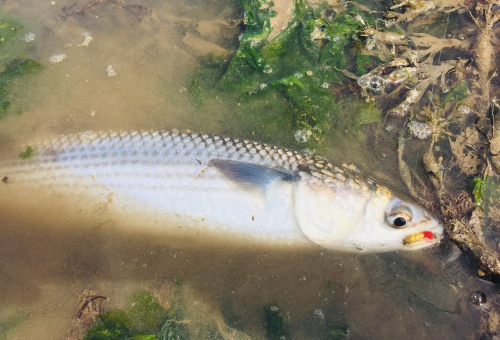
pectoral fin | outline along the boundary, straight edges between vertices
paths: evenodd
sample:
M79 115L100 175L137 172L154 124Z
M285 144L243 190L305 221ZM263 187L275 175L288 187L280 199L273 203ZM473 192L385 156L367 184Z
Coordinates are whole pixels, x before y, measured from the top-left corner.
M256 192L264 196L266 188L269 184L276 182L289 182L293 181L293 175L263 166L249 163L227 160L213 159L209 161L209 165L224 175L226 178L239 187L245 190Z

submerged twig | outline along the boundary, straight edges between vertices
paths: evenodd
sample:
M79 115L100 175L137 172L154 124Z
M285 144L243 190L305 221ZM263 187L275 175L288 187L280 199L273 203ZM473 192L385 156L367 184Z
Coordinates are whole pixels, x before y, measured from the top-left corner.
M78 320L84 317L91 316L95 314L101 314L101 308L102 300L106 300L107 298L103 296L97 295L93 295L93 292L90 290L85 290L80 296L81 302L77 308L77 312L73 318L73 319Z

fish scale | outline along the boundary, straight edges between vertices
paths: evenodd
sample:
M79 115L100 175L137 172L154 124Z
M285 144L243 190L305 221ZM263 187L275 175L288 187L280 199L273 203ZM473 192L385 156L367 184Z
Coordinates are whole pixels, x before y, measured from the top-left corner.
M62 161L68 168L83 167L102 167L110 165L144 164L149 165L175 163L190 163L197 160L204 164L213 158L249 162L253 164L265 166L289 173L299 171L324 180L332 187L336 181L345 181L350 179L359 184L374 186L376 185L372 180L362 177L353 171L333 165L331 162L295 151L252 141L206 134L186 133L178 133L167 131L126 131L122 132L87 132L31 141L29 144L37 155L27 160L16 159L4 162L5 166L14 169L21 169L34 166L37 173L55 169L50 165Z

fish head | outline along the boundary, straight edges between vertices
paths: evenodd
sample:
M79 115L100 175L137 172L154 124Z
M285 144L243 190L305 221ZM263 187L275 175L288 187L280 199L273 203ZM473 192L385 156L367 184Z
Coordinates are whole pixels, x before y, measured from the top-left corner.
M309 179L299 181L295 196L295 216L300 229L307 238L313 242L328 249L341 251L360 252L383 252L399 250L415 250L438 244L443 234L443 226L437 218L410 198L405 197L382 186L351 181L338 181L333 183L326 183L322 180L313 180Z

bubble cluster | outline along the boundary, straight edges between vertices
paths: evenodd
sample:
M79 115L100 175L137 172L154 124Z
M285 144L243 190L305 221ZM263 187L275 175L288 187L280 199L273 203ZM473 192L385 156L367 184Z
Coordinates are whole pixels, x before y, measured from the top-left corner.
M471 114L472 110L469 106L462 104L460 104L457 108L458 113L465 115Z
M117 76L117 74L115 70L113 69L112 65L108 65L107 69L106 70L108 74L108 77L112 77Z
M366 75L359 77L357 81L359 86L363 88L368 88L375 92L379 92L385 84L385 80L381 77L377 75Z
M54 64L57 63L61 62L63 60L67 58L66 54L62 53L58 54L56 54L51 56L49 59L50 62Z
M432 131L427 124L418 122L412 121L407 126L410 132L416 137L420 139L427 139L432 133Z
M22 39L26 42L30 42L34 41L36 37L34 33L30 32L24 35Z

